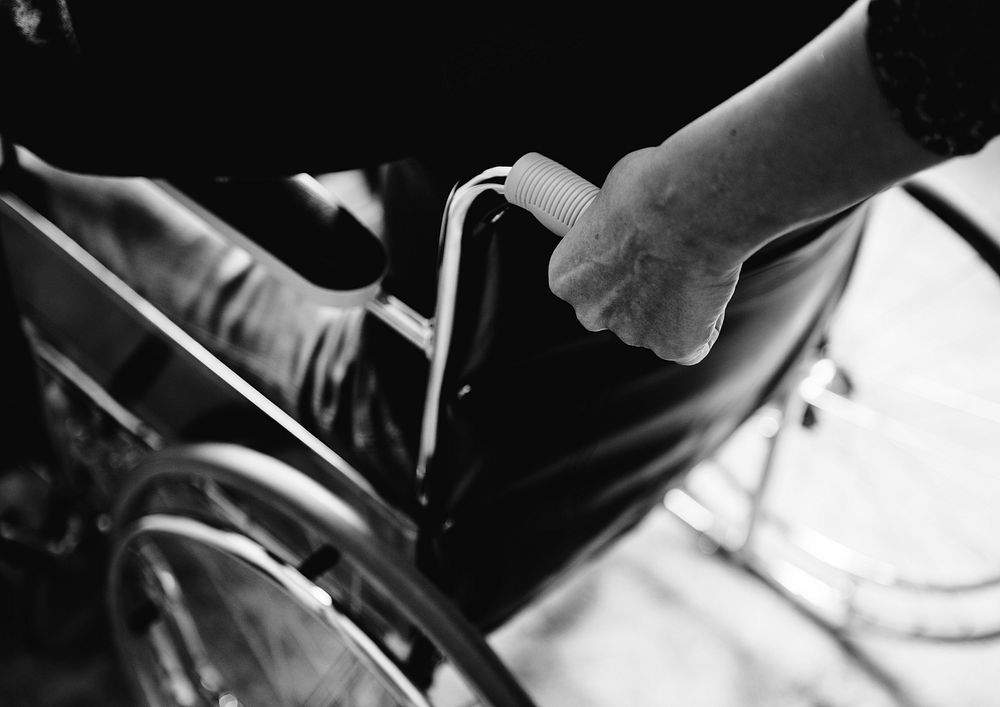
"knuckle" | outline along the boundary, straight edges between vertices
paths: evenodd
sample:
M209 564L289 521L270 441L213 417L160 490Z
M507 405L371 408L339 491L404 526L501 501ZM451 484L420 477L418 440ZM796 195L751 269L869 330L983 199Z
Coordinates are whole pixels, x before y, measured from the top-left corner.
M701 362L707 355L711 348L711 344L706 342L696 347L687 349L684 354L674 359L675 363L686 366L691 366Z
M628 346L650 348L648 344L640 334L640 333L628 328L621 328L619 329L612 329L618 339Z
M662 340L656 342L656 345L651 347L655 354L662 359L686 366L695 364L701 361L707 354L715 338L707 335L703 337L666 337Z
M593 332L603 331L607 328L603 317L597 312L589 310L577 310L577 318L581 325L587 330Z

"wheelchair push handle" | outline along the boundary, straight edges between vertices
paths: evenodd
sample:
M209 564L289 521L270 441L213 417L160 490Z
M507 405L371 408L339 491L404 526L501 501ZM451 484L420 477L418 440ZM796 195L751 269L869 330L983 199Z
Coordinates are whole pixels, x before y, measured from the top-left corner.
M504 182L504 194L508 202L527 210L557 236L563 237L598 194L599 188L560 164L536 152L529 152L517 160L511 168Z

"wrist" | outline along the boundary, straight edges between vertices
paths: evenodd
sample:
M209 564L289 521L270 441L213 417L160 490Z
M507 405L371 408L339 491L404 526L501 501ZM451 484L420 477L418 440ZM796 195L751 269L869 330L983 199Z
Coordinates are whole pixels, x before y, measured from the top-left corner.
M724 113L705 115L656 147L652 153L656 173L641 183L655 187L655 193L650 197L663 222L685 224L684 232L677 234L678 243L691 255L692 262L700 261L706 269L722 275L739 268L748 257L771 239L794 227L780 189L770 187L773 178L768 173L770 169L760 158L750 156L740 134L729 129Z

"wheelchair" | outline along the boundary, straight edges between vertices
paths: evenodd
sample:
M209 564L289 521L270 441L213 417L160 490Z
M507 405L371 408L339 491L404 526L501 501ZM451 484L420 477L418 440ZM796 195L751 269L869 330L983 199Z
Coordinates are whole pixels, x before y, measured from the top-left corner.
M553 320L544 303L544 255L597 189L538 155L461 180L447 194L436 238L431 306L410 306L390 286L383 254L311 174L275 181L257 204L239 190L155 180L136 181L183 213L196 214L289 287L334 308L355 308L367 328L360 350L389 360L382 383L409 413L405 442L414 468L401 486L365 457L384 437L338 447L318 433L315 420L300 419L148 299L85 248L23 181L8 152L0 225L7 267L59 449L65 453L66 478L108 540L107 608L116 645L139 698L152 705L350 704L355 705L531 705L531 699L489 647L485 635L631 529L695 468L787 387L816 349L847 286L868 215L867 205L778 242L750 268L727 315L727 335L708 360L691 369L664 364L599 336L567 335L565 311ZM332 284L309 258L297 260L241 213L265 207L277 188L319 207L327 237L361 258ZM518 471L518 461L534 455L542 460L530 474ZM403 344L407 353L381 354L387 339ZM791 282L798 296L774 298L782 282ZM569 442L581 448L560 464ZM33 175L44 182L58 170Z
M822 336L788 384L738 431L716 455L665 495L664 505L686 521L704 542L767 582L838 636L848 639L873 635L932 643L986 642L1000 636L1000 580L995 515L998 392L996 304L1000 288L1000 235L989 191L997 163L995 147L991 152L918 174L876 198L875 211L852 282Z

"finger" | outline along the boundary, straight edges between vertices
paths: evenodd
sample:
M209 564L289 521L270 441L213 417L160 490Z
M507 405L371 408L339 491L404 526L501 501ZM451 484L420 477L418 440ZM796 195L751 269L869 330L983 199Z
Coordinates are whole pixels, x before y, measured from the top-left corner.
M580 324L587 330L591 332L599 332L607 330L607 326L606 321L598 309L589 309L585 311L576 310L576 317Z
M712 330L707 341L691 356L681 359L674 360L678 365L689 366L696 365L705 359L712 349L720 334L722 317L721 314Z
M639 334L631 330L612 330L618 339L623 343L629 346L636 347L644 347L644 345Z
M675 359L674 362L679 365L686 366L692 366L698 364L706 357L710 350L711 346L706 343L696 353L689 357L681 359Z

